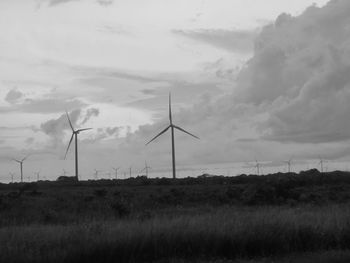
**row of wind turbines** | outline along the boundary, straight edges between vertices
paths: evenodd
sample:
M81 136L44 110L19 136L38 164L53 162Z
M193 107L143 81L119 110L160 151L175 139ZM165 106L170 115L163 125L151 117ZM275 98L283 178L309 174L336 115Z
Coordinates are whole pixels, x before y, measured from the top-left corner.
M171 105L171 93L169 93L169 125L162 131L153 138L148 142L147 141L146 146L155 140L170 129L171 133L172 165L172 176L175 180L176 176L176 168L175 147L175 142L174 131L175 129L182 132L187 134L197 139L200 138L178 126L173 123ZM66 159L69 150L74 138L75 154L75 180L79 182L79 166L78 135L82 132L87 131L93 128L87 128L75 129L73 125L69 116L67 110L66 113L67 119L72 133L65 154L64 159ZM23 182L23 162L29 157L27 156L22 159L14 159L12 160L20 164L20 168L21 178L21 182ZM142 172L145 171L147 177L150 168L145 162L145 166ZM98 175L98 170L95 169L95 177L99 176ZM114 168L116 175L119 168ZM131 166L129 169L130 176L131 174Z
M256 170L256 174L259 175L261 174L261 170L263 163L257 161L256 159L254 165L248 166L245 167L255 168ZM289 174L290 173L292 172L293 159L291 157L290 159L282 162L283 163L287 166L287 170ZM323 160L320 156L318 164L320 166L320 170L322 174L324 171L324 164L328 161L324 159Z

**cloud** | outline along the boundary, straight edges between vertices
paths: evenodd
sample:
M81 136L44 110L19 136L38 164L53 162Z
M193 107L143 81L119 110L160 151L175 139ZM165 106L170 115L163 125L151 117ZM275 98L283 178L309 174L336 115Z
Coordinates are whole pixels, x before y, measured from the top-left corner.
M82 122L81 123L81 124L85 124L91 117L97 117L99 114L99 109L95 108L89 108L87 111L85 116Z
M47 135L53 138L55 143L59 142L63 138L64 134L64 130L70 130L70 129L66 114L62 114L59 118L49 120L43 123L42 123L40 127L42 132L43 132ZM73 127L77 126L77 122L79 118L81 113L81 109L76 109L78 110L74 110L69 114Z
M350 139L348 116L350 112L350 106L348 102L350 98L350 77L348 73L350 69L350 51L349 47L350 39L348 26L349 20L347 14L350 10L350 2L342 0L329 2L324 8L310 7L300 17L292 17L284 14L277 18L275 24L265 27L256 42L255 56L248 62L246 67L238 76L238 87L237 92L239 99L247 103L253 103L257 105L266 104L271 106L268 112L270 118L260 126L266 133L262 138L284 142L311 143L323 143L335 141L344 141Z
M81 1L79 0L50 0L49 2L49 6L54 6L70 2L77 1ZM114 0L96 0L96 4L97 3L104 6L109 6L109 5L113 4Z
M204 96L189 109L181 109L174 107L174 122L200 137L200 142L194 141L181 134L176 134L176 140L179 163L227 162L252 160L256 158L262 160L289 158L292 154L307 158L323 153L330 156L344 157L350 154L342 145L350 139L350 123L347 118L350 114L350 45L349 22L350 2L345 0L334 0L322 8L312 6L299 16L295 17L285 14L280 15L274 23L263 28L255 41L254 54L240 70L235 81L231 80L232 92L220 97ZM146 149L141 145L167 126L167 118L165 114L155 124L142 126L136 133L128 135L122 146L123 153L138 156L144 154L158 157L160 162L169 162L169 137L165 134Z
M24 97L24 94L20 91L15 88L13 89L12 89L6 94L5 101L6 101L11 104L14 104L18 102L19 100L20 99Z
M199 29L197 30L172 30L173 33L182 36L186 37L202 42L209 44L215 47L227 50L231 52L251 52L253 49L254 39L258 33L254 30L237 30L215 29Z
M92 136L84 140L84 142L91 144L93 144L97 142L101 143L102 140L106 140L107 139L111 140L119 138L120 134L120 132L126 127L116 126L115 127L99 128L98 128L96 133Z
M48 135L51 140L51 145L50 143L49 148L61 147L64 145L63 140L65 135L65 131L71 131L67 117L65 113L56 118L48 120L40 125L40 129L44 134ZM69 113L69 117L74 128L74 129L78 129L82 125L86 123L90 118L94 116L98 116L100 110L96 108L89 108L84 110L78 109L74 110Z

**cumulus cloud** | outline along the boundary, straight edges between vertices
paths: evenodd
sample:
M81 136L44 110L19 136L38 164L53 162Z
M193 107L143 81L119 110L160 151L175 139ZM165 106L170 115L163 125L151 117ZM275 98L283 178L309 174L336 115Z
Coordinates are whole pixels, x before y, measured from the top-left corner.
M85 124L91 117L97 117L99 114L99 109L95 108L89 108L86 112L86 114L81 124Z
M5 101L6 101L11 104L13 104L17 103L20 99L24 97L24 94L20 91L18 89L14 88L15 89L12 89L7 93L5 97Z
M51 143L50 147L55 147L64 145L63 140L66 130L71 131L67 117L65 113L56 118L48 120L40 125L40 130L51 138ZM79 109L74 110L69 113L69 117L75 130L77 129L82 125L86 123L90 118L94 116L98 116L100 110L96 108L89 108L85 110Z
M261 126L268 132L264 137L271 140L307 143L320 143L334 141L342 141L350 138L348 117L350 113L350 106L348 102L350 98L350 79L349 75L350 65L350 38L348 25L350 20L347 14L350 10L350 1L339 0L329 2L324 8L310 7L300 16L294 18L284 14L279 17L274 24L264 28L256 43L255 56L248 62L247 66L240 74L238 78L237 92L240 99L245 102L258 104L267 103L271 105L268 121Z
M64 130L70 130L70 129L66 114L62 114L61 116L56 119L52 119L45 122L41 124L41 130L47 135L54 139L54 143L55 145L61 141L64 135ZM76 109L78 110L74 110L69 114L73 127L77 125L77 122L81 114L81 109Z

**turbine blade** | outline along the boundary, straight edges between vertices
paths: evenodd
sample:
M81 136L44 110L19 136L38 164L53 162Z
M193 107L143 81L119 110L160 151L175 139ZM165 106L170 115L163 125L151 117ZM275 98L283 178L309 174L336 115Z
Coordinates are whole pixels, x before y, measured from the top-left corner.
M69 124L73 132L74 132L74 129L70 119L69 116L68 112L66 110L67 119L68 117Z
M72 142L74 135L74 134L73 132L67 148L66 151L64 159L66 159L67 154L70 146Z
M80 129L76 131L79 132L80 132L93 129L94 128L83 128L85 129Z
M22 162L18 160L13 158L13 161L15 161L19 163Z
M147 143L145 144L147 145L153 141L167 131L171 126L170 124L167 128L166 128L161 132L157 135L151 140Z
M22 162L28 158L30 156L28 155L26 156L21 160Z
M175 125L173 125L173 127L185 133L186 133L191 136L195 138L200 139L200 138L183 129Z
M171 125L172 123L172 118L171 103L171 94L169 91L169 118Z
M144 168L139 172L143 172L146 168Z

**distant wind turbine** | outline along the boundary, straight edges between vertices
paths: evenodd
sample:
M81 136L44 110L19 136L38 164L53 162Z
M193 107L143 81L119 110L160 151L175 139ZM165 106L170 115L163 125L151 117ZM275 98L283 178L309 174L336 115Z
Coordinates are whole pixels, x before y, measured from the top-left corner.
M129 178L131 178L132 174L132 166L130 166L129 169Z
M34 174L37 176L37 181L39 181L40 177L41 170L40 170Z
M140 172L142 173L144 170L146 174L147 179L148 177L148 173L149 169L153 169L149 166L148 165L146 161L145 162L145 166Z
M12 160L20 164L21 181L22 183L23 181L23 162L29 157L27 156L25 157L24 158L20 160L16 159L14 159Z
M115 172L115 179L118 179L118 169L119 171L120 167L112 167L112 168Z
M74 129L70 119L67 110L66 112L67 118L72 131L72 135L69 142L65 155L64 159L66 159L66 158L68 151L73 139L74 136L75 138L75 176L77 181L79 180L78 167L78 134L83 131L90 130L93 128L87 128L75 130Z
M171 95L169 92L169 119L170 123L168 127L167 127L152 139L145 145L147 145L153 141L164 133L170 128L171 129L171 133L172 151L172 167L173 179L177 178L176 177L176 171L175 152L175 144L174 133L174 129L176 129L185 133L195 138L199 139L200 138L188 132L180 127L173 124L172 120L171 101Z
M62 169L62 176L66 176L68 173L65 169Z
M319 164L321 169L321 173L325 172L324 171L324 163L327 161L325 160L320 157L319 156L319 161L320 159Z
M94 177L96 181L98 179L98 175L100 171L101 170L94 169L95 173L94 171Z
M14 180L14 173L10 172L9 174L11 177L11 181L13 184Z
M260 164L256 159L255 162L256 163L254 167L257 169L257 175L260 175L261 162Z
M292 172L291 171L292 159L290 159L286 161L283 162L287 164L288 168L288 173Z

